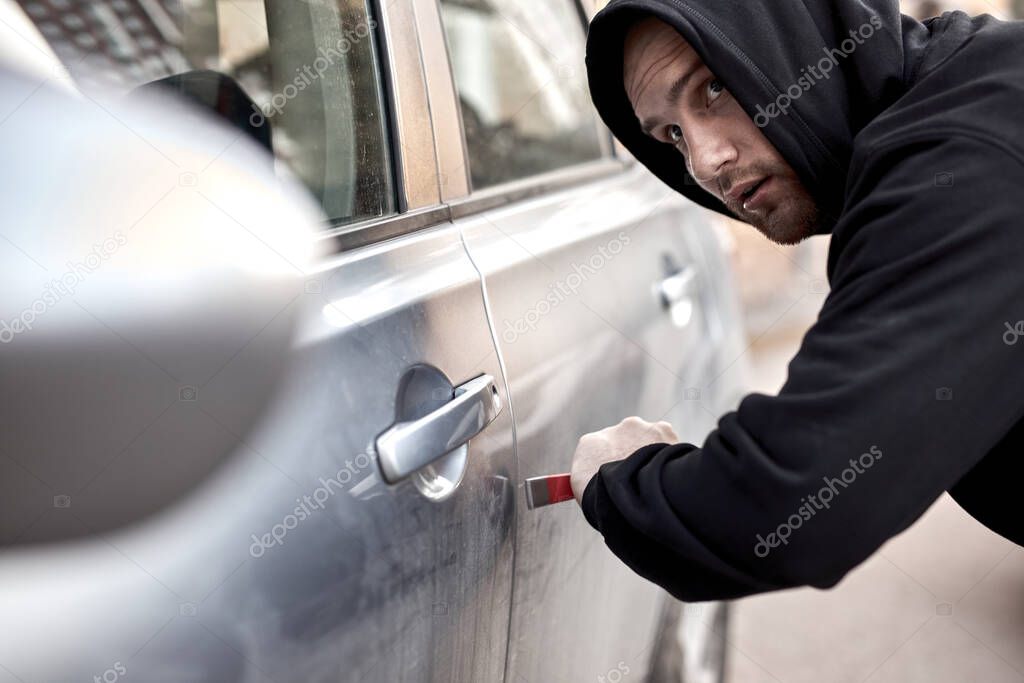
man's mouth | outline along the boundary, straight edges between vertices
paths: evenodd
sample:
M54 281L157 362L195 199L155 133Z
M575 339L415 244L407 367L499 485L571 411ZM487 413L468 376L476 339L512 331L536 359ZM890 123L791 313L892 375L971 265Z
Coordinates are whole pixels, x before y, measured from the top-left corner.
M766 199L772 183L772 176L767 176L753 184L739 195L744 211L755 211L762 207Z
M741 203L752 195L767 176L759 178L754 178L732 184L728 191L725 192L725 197L735 203Z

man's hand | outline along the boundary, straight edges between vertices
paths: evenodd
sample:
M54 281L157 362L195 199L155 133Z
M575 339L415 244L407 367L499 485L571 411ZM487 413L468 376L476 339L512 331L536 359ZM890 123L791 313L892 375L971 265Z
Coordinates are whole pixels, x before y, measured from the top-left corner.
M649 423L638 417L629 417L618 424L593 433L586 434L580 439L573 457L571 472L571 484L574 496L580 505L585 488L602 464L624 459L643 446L655 443L675 444L680 440L668 422Z

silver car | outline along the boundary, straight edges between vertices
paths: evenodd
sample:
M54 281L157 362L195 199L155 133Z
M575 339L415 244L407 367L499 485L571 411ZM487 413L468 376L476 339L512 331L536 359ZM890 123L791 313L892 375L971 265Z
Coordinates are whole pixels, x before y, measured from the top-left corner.
M578 437L633 415L671 422L683 440L699 443L744 392L743 338L733 284L717 235L699 208L674 193L618 149L589 103L582 55L589 8L567 0L74 0L0 0L0 143L5 151L0 259L6 273L0 325L4 407L0 518L0 683L11 681L577 681L720 681L723 669L726 609L721 604L681 605L619 563L572 503L527 510L523 479L567 471Z

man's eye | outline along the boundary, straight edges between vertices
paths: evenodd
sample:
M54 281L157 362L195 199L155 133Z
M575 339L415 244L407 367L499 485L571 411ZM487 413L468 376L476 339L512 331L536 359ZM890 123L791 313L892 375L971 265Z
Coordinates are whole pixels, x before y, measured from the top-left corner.
M708 104L714 102L725 90L724 86L719 79L711 79L708 83L707 89L708 91Z
M673 124L668 127L668 135L673 145L677 144L682 138L682 132L681 127L676 124Z

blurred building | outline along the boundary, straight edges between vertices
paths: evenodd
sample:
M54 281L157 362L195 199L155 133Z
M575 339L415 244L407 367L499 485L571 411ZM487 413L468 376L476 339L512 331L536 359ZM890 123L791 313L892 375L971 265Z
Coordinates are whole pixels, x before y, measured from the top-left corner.
M34 21L51 46L64 63L71 64L92 77L119 83L128 77L140 82L153 80L190 68L181 50L181 2L177 0L148 0L144 2L128 2L124 0L96 0L89 3L73 2L69 0L22 0L18 3Z
M192 70L210 69L232 74L250 88L262 90L268 44L263 0L138 0L130 2L126 0L18 0L62 62L67 65L77 86L88 89L93 83L123 90Z

